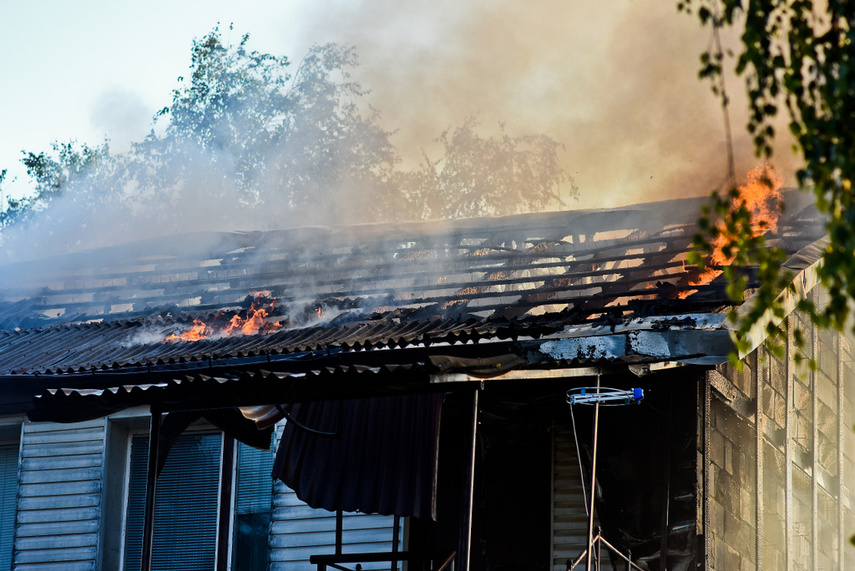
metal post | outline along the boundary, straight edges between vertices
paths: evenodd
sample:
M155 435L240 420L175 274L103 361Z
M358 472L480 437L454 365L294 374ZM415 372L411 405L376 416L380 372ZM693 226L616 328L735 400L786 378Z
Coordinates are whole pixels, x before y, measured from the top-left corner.
M396 514L395 513L393 521L393 528L392 551L393 554L397 554L399 551L399 540L401 519L400 515ZM398 564L397 560L393 559L391 569L391 571L397 571Z
M161 421L161 412L159 408L152 406L148 453L147 478L144 511L144 524L142 542L141 565L141 571L151 571L152 560L156 489Z
M235 457L235 440L233 436L224 433L221 466L221 483L219 499L219 519L217 532L218 536L216 552L216 571L228 571L229 563L229 542L231 523L234 461Z
M340 508L336 512L335 546L335 554L339 555L342 554L343 546L343 512Z
M594 514L594 505L596 478L597 454L598 429L599 401L596 401L594 405L593 434L591 480L589 504L589 516L587 542L588 547L586 559L586 571L591 571L593 544ZM597 378L596 393L599 394L600 390L600 374Z
M459 561L459 571L469 571L470 565L473 509L474 501L474 484L476 449L477 438L479 389L475 389L472 395L471 418L470 430L467 435L468 439L468 464L464 482L463 510L460 536Z
M663 503L664 509L662 510L661 521L660 548L660 568L664 571L668 571L668 540L670 533L670 506L671 464L671 452L673 408L673 386L669 384L669 394L667 418L667 426L665 434L666 443L666 458L664 463L663 476L664 480L663 493Z

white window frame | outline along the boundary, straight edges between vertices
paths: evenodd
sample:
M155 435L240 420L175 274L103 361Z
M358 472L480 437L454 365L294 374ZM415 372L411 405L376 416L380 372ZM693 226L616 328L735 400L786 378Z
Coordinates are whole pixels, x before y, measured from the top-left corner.
M125 549L128 522L127 518L130 484L131 449L133 438L139 435L149 436L151 415L148 407L137 407L109 416L109 432L119 433L112 440L108 434L108 461L112 470L121 470L121 484L111 482L103 487L121 493L122 501L114 504L114 511L120 507L121 533L116 535L114 540L110 541L110 547L114 550L114 555L107 555L103 558L104 568L125 570ZM232 488L229 502L230 508L228 542L228 556L227 569L231 570L231 557L234 541L234 515L236 463L232 467ZM202 420L193 423L184 432L214 432L220 435L220 458L222 458L222 451L225 439L223 431L206 421ZM218 497L222 484L222 465L220 460L217 483ZM218 499L216 518L219 526L221 504ZM101 537L108 535L106 528ZM218 546L214 545L216 555ZM219 531L216 536L219 542Z

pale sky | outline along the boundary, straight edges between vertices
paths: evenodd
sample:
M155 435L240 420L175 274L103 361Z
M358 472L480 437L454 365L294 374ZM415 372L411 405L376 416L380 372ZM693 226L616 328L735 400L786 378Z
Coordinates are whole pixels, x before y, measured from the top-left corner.
M169 104L171 91L189 67L191 40L205 35L219 22L226 38L229 23L234 21L236 42L245 31L251 33L253 49L285 54L304 52L308 45L300 45L297 15L302 11L299 1L249 0L147 0L143 2L121 2L113 0L36 0L30 1L0 0L0 76L4 87L0 88L0 167L9 169L9 178L25 179L24 167L20 164L21 150L35 151L48 150L52 141L74 140L99 145L107 136L118 152L131 140L139 139L148 132L154 112Z
M98 0L0 0L0 169L9 168L11 178L25 179L20 150L48 151L51 141L78 140L95 146L108 137L115 152L148 133L154 112L168 104L178 76L187 73L192 39L205 35L219 22L224 32L233 21L232 42L250 32L250 48L299 60L311 44L333 41L357 46L362 64L355 78L372 91L369 98L405 156L417 157L445 130L475 114L486 130L496 132L501 122L510 135L546 134L564 146L559 160L580 188L579 200L568 201L571 207L604 207L708 193L726 174L721 112L708 87L697 80L698 56L710 38L694 19L677 13L673 2L658 0L469 0L147 0L141 3ZM749 139L743 136L744 114L739 106L741 85L731 82L738 171L744 172L756 165ZM4 185L11 194L22 191L21 183ZM784 171L792 159L782 152Z

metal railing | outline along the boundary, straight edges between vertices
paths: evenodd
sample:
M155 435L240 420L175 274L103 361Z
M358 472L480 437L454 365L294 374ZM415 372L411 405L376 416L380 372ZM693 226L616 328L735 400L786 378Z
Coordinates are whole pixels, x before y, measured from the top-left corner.
M362 571L362 563L385 562L392 564L392 569L396 568L398 562L422 562L422 571L444 571L450 567L458 552L454 551L447 554L430 554L401 551L402 552L382 552L314 555L310 556L310 563L317 565L317 571L326 571L328 566L339 571ZM342 564L352 564L357 563L353 569L346 567ZM409 571L414 571L412 566Z
M632 562L631 557L631 551L628 551L626 555L621 552L604 538L602 537L601 528L597 528L597 533L593 538L589 547L584 550L576 559L567 561L567 571L572 570L586 560L588 553L588 549L592 549L593 560L593 569L600 571L601 559L601 551L603 546L614 554L626 564L626 571L634 570L641 571L645 571L645 569Z

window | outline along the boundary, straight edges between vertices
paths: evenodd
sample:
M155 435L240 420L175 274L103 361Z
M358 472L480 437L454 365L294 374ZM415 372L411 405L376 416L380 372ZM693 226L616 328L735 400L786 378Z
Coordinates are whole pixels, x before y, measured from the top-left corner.
M158 480L152 567L155 571L213 571L216 567L218 537L228 537L228 569L235 571L265 571L269 568L314 571L309 555L334 552L336 515L325 510L309 508L280 482L275 485L271 477L274 454L239 443L235 447L231 503L227 506L230 517L220 517L219 511L223 434L207 425L184 432L173 445ZM118 528L124 518L124 544L120 535L107 532L105 553L115 549L116 559L104 559L104 569L140 570L148 455L148 434L135 431L143 430L143 422L113 422L115 439L110 441L115 458L127 458L130 440L129 462L115 469L121 473L114 481L128 483L117 488L118 493L128 492L122 508L122 498L108 499L106 506L117 506L114 525L108 524L106 529ZM389 516L345 513L344 518L344 552L392 551L393 518ZM230 534L218 534L217 521L230 521ZM276 496L277 515L272 512L274 492ZM381 568L367 563L365 569Z
M232 570L267 570L269 526L270 528L273 481L271 477L274 456L271 452L256 449L239 442L238 447L235 510L233 561Z
M157 484L152 569L159 571L183 570L213 570L216 562L218 509L223 438L220 432L186 432L173 444ZM234 528L231 542L232 568L249 571L267 569L267 545L272 489L271 470L273 454L239 444L237 450L233 514ZM124 558L124 570L140 569L141 557L148 448L148 435L134 435L131 444Z
M12 569L12 560L14 541L16 498L18 474L18 457L19 447L17 443L5 443L0 445L0 571L6 571Z
M202 570L213 569L215 560L219 470L222 436L216 433L182 434L173 446L157 484L152 568L158 570ZM132 438L125 546L125 570L140 569L141 560L148 447L148 436L138 435Z

